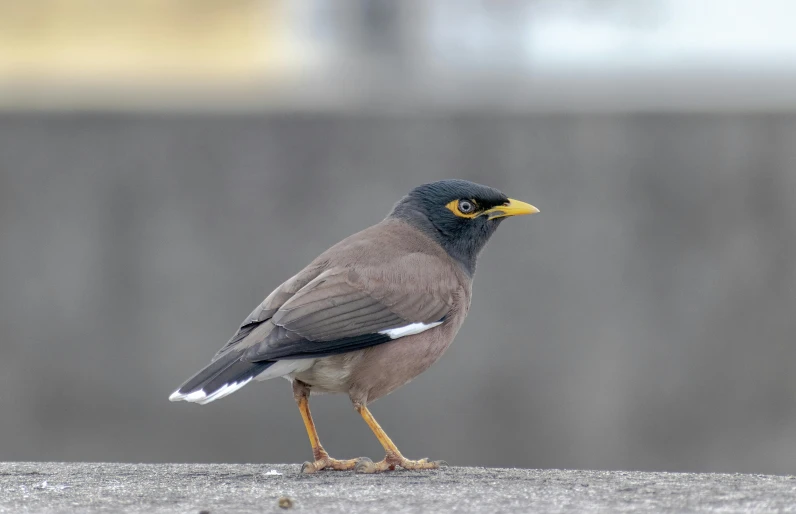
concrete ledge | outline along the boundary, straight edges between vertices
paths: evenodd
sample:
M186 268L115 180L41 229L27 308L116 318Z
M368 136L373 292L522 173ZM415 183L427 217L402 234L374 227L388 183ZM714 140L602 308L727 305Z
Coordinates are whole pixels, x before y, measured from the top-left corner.
M796 476L698 474L470 468L451 468L421 473L400 471L379 475L358 475L348 472L324 472L309 476L299 475L299 465L242 465L59 463L0 463L0 513L102 512L181 513L283 512L277 504L281 496L291 497L294 512L548 512L623 511L728 512L796 512ZM272 469L282 475L267 474Z

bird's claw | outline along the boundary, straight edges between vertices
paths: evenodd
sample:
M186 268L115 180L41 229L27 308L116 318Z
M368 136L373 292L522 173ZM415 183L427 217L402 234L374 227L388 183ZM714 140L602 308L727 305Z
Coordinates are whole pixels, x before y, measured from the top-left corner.
M357 459L343 460L334 459L326 455L313 462L306 461L301 468L301 474L313 474L324 469L341 470L349 470L354 468L358 461Z
M438 469L448 464L443 461L431 461L427 458L426 458L415 461L403 459L397 464L405 469L410 470L417 470Z
M419 464L430 465L436 466L428 469L435 469L445 467L449 467L449 465L446 461L442 460L432 461L428 458L424 458L417 461Z
M381 461L374 463L371 459L364 457L358 459L354 469L356 473L367 474L382 472L389 470L394 470L397 466L407 470L417 470L438 469L442 467L446 467L449 465L444 461L430 461L427 457L416 461L407 459L403 457L393 457L389 456Z

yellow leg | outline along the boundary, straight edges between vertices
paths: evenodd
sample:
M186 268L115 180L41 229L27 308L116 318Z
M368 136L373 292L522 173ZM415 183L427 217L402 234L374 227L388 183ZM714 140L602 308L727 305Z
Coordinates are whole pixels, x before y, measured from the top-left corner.
M355 404L355 408L360 414L373 432L383 447L386 453L385 457L381 462L374 463L369 459L364 458L360 459L355 468L356 472L361 473L374 473L388 470L394 470L397 465L408 470L437 469L447 464L443 461L429 461L428 458L415 461L407 459L403 456L397 447L378 423L365 405Z
M354 469L357 459L343 460L332 459L321 445L310 411L308 397L309 387L295 380L294 383L294 395L304 422L312 448L314 458L314 462L305 462L302 466L302 473L314 473L323 469L346 470Z

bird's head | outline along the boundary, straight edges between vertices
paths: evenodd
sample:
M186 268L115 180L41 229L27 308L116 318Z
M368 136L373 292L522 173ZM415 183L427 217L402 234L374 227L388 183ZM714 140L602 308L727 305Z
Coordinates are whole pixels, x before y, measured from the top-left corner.
M395 205L389 217L401 219L422 231L437 242L472 275L475 269L477 257L499 224L506 218L512 216L538 213L538 209L530 204L511 199L497 189L463 180L445 180L418 186Z

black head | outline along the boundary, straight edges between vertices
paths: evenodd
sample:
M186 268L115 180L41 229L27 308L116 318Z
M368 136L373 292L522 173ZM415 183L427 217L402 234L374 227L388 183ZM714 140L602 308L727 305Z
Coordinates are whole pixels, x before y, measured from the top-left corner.
M509 198L497 189L463 180L444 180L422 185L414 189L397 203L389 217L401 219L426 233L441 245L471 276L474 272L478 255L503 219L510 216L539 212L535 207Z

